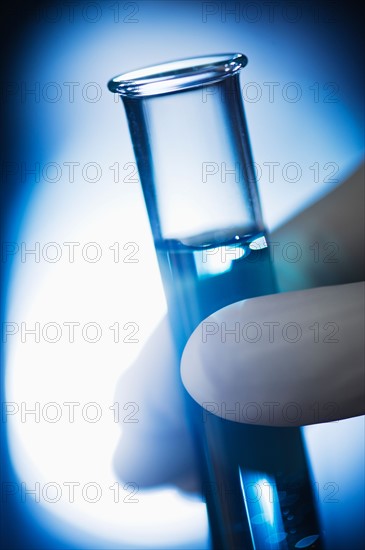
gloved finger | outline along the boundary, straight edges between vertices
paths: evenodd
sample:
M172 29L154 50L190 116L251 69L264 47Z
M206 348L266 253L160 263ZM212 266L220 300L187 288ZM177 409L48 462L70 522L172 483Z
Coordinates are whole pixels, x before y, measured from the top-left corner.
M121 423L122 433L114 457L114 466L119 479L136 483L141 487L149 487L164 484L174 484L186 490L196 490L198 486L194 452L190 432L187 426L179 368L179 362L175 352L168 320L164 317L135 362L121 378L116 389L116 400L125 407L129 402L138 412L134 422L128 420Z
M337 187L320 199L275 229L270 236L271 254L280 291L300 290L327 285L333 285L364 281L365 257L363 252L365 247L364 204L364 163Z
M181 364L182 380L189 393L205 409L221 417L245 423L276 426L299 426L348 418L365 413L363 336L364 332L364 283L351 283L267 296L241 301L221 309L203 321L190 338L184 351Z

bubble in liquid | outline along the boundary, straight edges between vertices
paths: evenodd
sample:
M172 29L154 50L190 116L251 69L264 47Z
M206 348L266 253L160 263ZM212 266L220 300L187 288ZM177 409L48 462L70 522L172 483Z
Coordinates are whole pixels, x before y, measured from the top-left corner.
M304 538L303 538L296 543L295 548L307 548L316 541L318 540L319 536L318 534L314 535L311 535Z
M253 516L251 520L251 523L256 525L266 523L267 520L266 519L264 514L258 514L254 516Z
M269 544L273 544L278 543L282 541L287 537L287 533L285 532L278 532L269 536L266 540Z

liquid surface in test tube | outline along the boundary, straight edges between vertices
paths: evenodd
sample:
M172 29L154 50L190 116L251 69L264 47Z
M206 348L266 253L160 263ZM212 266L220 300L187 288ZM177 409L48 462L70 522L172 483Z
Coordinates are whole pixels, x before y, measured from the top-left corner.
M156 244L156 248L165 286L171 319L178 341L178 346L181 351L190 335L199 323L210 314L227 305L243 299L276 292L275 283L266 237L262 232L244 233L234 228L230 232L226 230L224 240L221 234L219 241L213 236L204 235L192 238L164 240Z
M311 550L320 548L319 529L313 507L313 497L300 430L296 428L276 428L242 424L223 419L205 411L190 399L190 414L194 419L196 441L200 446L202 455L208 457L205 469L210 473L203 481L203 491L216 506L210 513L220 525L218 532L225 531L225 548L236 550L244 548L259 550L290 550L303 540L311 541L310 546ZM202 320L222 307L243 299L275 293L276 288L266 235L254 230L249 233L238 228L234 228L219 233L202 235L189 238L166 240L156 243L156 248L168 303L169 313L178 350L181 354L188 338ZM229 522L223 517L226 512Z

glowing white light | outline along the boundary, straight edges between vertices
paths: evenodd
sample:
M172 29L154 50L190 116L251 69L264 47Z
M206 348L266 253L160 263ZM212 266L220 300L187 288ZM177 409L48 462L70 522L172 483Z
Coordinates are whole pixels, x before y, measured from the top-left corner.
M133 545L149 548L169 548L194 541L199 548L204 547L207 533L206 505L174 489L139 491L133 496L131 488L118 481L112 467L112 460L120 435L120 427L114 418L115 389L121 373L129 368L166 311L166 306L152 242L142 201L138 203L134 198L132 224L127 187L121 201L119 188L112 182L103 181L104 204L100 205L100 190L81 184L76 188L61 181L53 186L39 184L39 193L28 212L27 222L20 239L31 249L40 242L39 258L29 254L22 263L20 253L15 257L7 320L18 331L7 338L6 400L16 405L8 409L7 424L12 460L20 480L29 488L40 487L39 516L41 522L46 510L55 520L46 520L80 548L92 548L92 537L98 537L103 548L128 548ZM58 242L62 253L58 262L45 261L44 242ZM89 261L97 248L87 250L84 243L97 242L101 252L100 262ZM74 261L69 261L69 249L64 242L81 243L74 248ZM110 166L119 153L111 151L102 165ZM89 482L99 489L101 499L91 502L95 492L93 487L86 491ZM21 329L23 322L27 330L39 325L39 337ZM73 503L69 497L69 482L76 483ZM70 407L64 403L80 403L74 407L74 422L70 422ZM74 323L74 342L70 341L70 323ZM54 487L58 490L59 500L52 503ZM42 497L42 491L49 483L55 484ZM77 531L88 532L76 543ZM80 204L88 205L80 218ZM85 326L91 321L95 326L85 332ZM57 327L60 339L52 343ZM100 332L100 339L95 338L96 324ZM100 421L91 421L99 411ZM48 330L43 330L47 323L54 323ZM118 495L112 488L119 483ZM73 157L65 153L61 160ZM61 413L56 423L51 419ZM84 407L93 402L98 406Z
M232 268L234 261L243 257L246 253L245 249L236 245L226 245L224 246L199 251L194 253L197 270L199 275L216 275L227 272Z
M261 490L261 494L260 503L262 508L262 512L265 518L266 522L273 526L274 522L274 513L273 492L273 488L266 479L261 479L258 483Z
M263 236L260 237L254 240L249 244L249 248L252 250L260 250L266 248L267 248L268 245L265 237Z

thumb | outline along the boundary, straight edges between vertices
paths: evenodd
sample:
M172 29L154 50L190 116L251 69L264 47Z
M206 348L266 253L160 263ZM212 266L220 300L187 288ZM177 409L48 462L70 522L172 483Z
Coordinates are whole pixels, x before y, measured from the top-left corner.
M277 426L297 426L337 420L364 414L364 358L362 341L364 332L364 283L353 283L285 293L246 300L225 307L204 320L197 328L189 340L183 354L181 365L182 380L188 392L203 407L217 415L224 417L229 410L229 419L244 423ZM232 419L232 409L236 417Z

